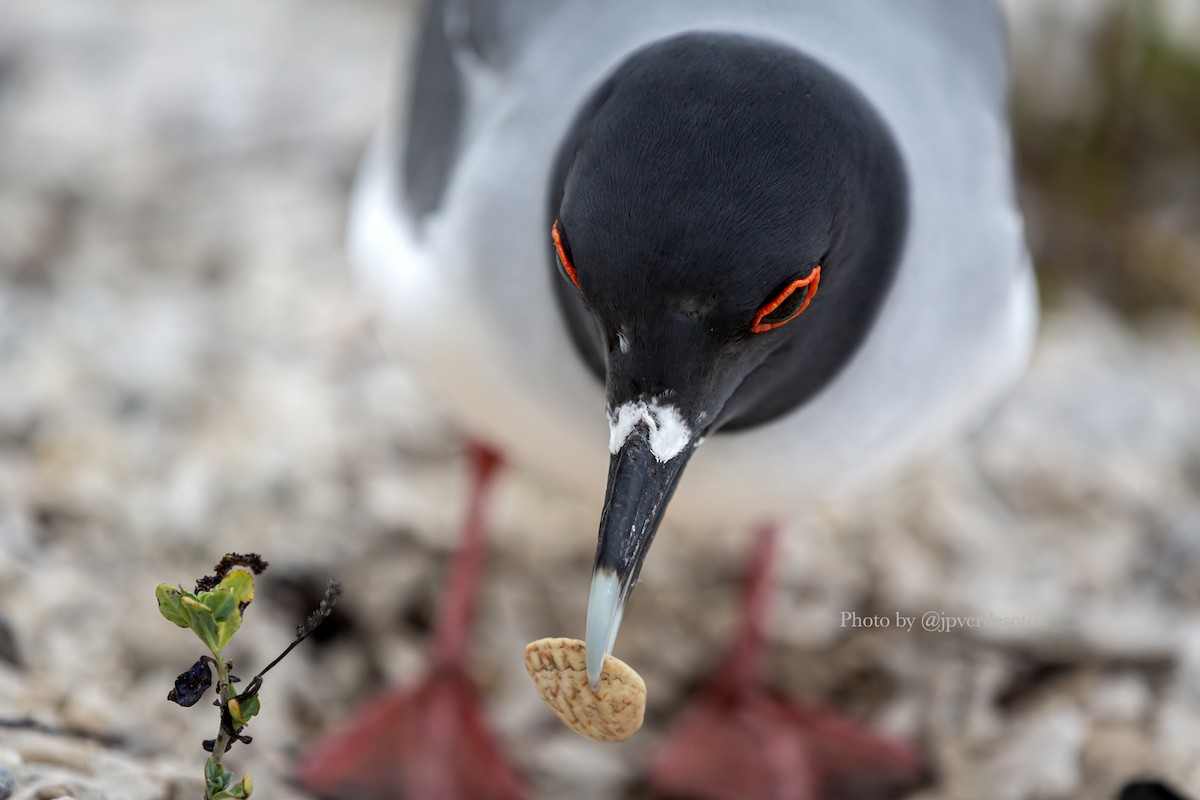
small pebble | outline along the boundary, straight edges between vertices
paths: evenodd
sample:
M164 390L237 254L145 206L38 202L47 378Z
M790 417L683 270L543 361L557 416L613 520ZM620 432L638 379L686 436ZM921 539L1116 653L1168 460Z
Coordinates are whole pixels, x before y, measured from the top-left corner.
M79 776L60 773L43 775L41 779L28 782L21 793L17 796L18 800L117 800L109 797L98 788Z
M0 747L0 767L6 768L10 771L14 772L21 767L23 763L23 759L17 750L7 747Z
M0 800L7 800L12 796L16 783L16 777L13 771L4 766L0 766Z
M91 769L91 776L101 794L106 797L124 800L158 800L167 791L163 781L156 776L150 776L152 771L143 764L132 762L118 754L109 752L98 755Z
M46 786L37 791L34 795L35 800L74 800L70 790L67 786L60 784L53 784L55 785Z
M39 735L25 740L20 745L20 753L24 761L28 763L60 767L77 772L86 773L91 769L97 747L91 742L60 737L44 736Z

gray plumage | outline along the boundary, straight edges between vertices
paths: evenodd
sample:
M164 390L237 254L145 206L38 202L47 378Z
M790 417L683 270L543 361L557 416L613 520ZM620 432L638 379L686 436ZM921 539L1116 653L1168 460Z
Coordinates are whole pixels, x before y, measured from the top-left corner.
M563 329L545 269L551 241L544 221L552 157L579 106L594 87L636 48L685 31L733 32L779 42L819 60L861 90L891 128L909 174L912 214L902 260L887 303L849 364L805 406L766 426L712 437L695 455L667 516L696 525L736 524L774 514L793 518L799 509L858 488L970 426L1017 377L1028 356L1036 313L1034 288L1014 196L1005 108L1007 80L1005 34L994 3L971 0L840 0L836 2L701 0L647 3L643 0L498 2L439 0L431 5L421 32L415 74L398 116L383 127L359 177L351 226L351 256L366 288L395 327L397 344L465 426L564 487L599 504L608 458L604 391L584 368Z

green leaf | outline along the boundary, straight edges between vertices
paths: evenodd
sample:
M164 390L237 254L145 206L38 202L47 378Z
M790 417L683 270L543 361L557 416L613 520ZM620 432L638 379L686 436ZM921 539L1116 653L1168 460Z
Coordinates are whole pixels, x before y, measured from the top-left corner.
M242 620L242 609L253 600L254 594L253 575L243 570L234 570L222 580L214 590L199 593L196 598L210 610L215 624L215 648L219 650L227 644L240 627Z
M190 627L190 618L182 606L182 598L190 595L179 588L164 584L159 584L155 592L160 612L163 617L177 625L185 628Z
M232 593L225 591L215 590L208 592L202 592L197 596L200 602L211 610L215 621L219 624L228 620L233 615L238 613L238 602Z
M254 598L254 584L253 575L247 571L238 569L230 572L217 587L216 591L226 591L233 594L239 605L249 604Z
M242 620L241 615L235 607L232 614L222 621L216 624L216 629L217 645L218 649L223 648L231 639L240 627Z
M242 713L247 721L258 714L261 708L259 696L255 694L241 703Z
M244 727L252 717L256 715L260 709L260 703L258 695L256 694L248 698L243 702L233 698L228 701L228 705L231 717L238 728Z
M250 774L244 774L240 782L226 787L214 794L209 795L208 800L244 800L252 795L253 787L253 783ZM231 779L233 773L228 773Z
M241 782L236 786L232 788L236 798L249 798L253 790L253 783L250 775L248 773L243 775Z
M223 771L219 765L211 757L206 761L205 768L205 775L206 785L216 785Z
M225 771L220 764L216 762L210 757L207 761L205 767L206 797L212 799L232 796L225 792L233 778L233 773Z
M221 646L217 625L211 609L199 600L189 596L183 596L180 603L187 614L190 627L218 658Z

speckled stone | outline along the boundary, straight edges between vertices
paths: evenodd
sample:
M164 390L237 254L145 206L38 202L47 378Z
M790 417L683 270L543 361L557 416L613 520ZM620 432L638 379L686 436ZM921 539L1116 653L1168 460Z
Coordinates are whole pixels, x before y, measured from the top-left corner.
M16 776L12 770L5 766L0 766L0 800L8 800L12 795L16 786Z

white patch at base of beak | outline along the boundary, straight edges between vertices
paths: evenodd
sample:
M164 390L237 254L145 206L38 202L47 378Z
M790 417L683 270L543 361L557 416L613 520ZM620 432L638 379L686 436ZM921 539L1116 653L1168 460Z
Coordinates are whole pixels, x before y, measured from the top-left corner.
M644 423L648 429L651 452L659 463L666 463L678 455L692 439L692 432L677 408L672 405L661 405L652 399L649 403L642 401L627 402L609 414L610 430L610 454L616 454L639 423Z

